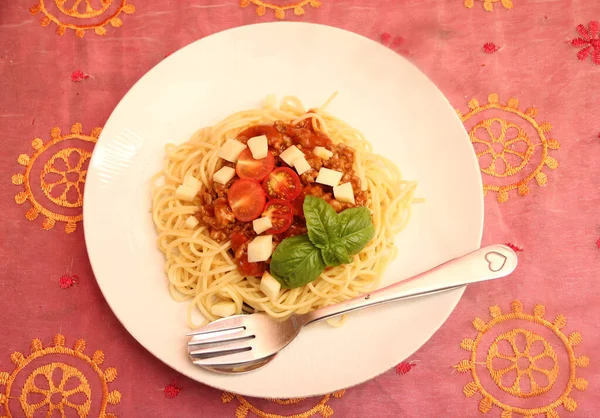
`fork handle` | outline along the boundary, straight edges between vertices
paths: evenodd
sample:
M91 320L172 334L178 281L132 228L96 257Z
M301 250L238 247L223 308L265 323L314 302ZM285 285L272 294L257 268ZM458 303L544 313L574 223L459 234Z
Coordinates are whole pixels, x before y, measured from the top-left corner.
M432 294L457 288L472 283L504 277L514 271L517 265L517 255L512 249L504 245L497 244L484 247L463 256L453 259L425 272L402 281L350 300L316 310L299 316L304 325L323 320L368 307L394 301Z

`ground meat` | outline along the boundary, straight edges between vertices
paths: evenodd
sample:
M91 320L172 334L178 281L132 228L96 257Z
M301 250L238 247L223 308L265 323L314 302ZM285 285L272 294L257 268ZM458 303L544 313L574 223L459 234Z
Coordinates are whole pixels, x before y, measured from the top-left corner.
M301 182L303 184L309 184L314 183L318 175L318 171L317 171L313 169L308 171L300 176Z
M310 195L322 198L338 212L353 207L366 205L369 192L361 190L361 181L354 171L355 153L354 149L344 144L333 144L325 134L314 130L311 119L305 119L294 126L279 120L272 125L259 125L250 127L241 132L236 139L243 143L255 136L266 135L270 151L275 157L275 167L288 165L277 156L284 150L295 144L301 151L312 168L300 176L304 195ZM204 189L200 194L201 205L196 216L208 229L211 237L220 243L230 239L233 233L243 233L250 241L255 235L251 222L241 222L236 220L227 200L227 193L230 187L239 178L235 176L227 185L212 183L210 189ZM334 198L333 188L315 182L321 167L343 172L341 183L351 182L355 198L355 204L340 202ZM305 219L297 212L291 227L283 233L273 237L273 244L275 248L283 238L306 233ZM333 156L326 161L312 152L315 146L322 146L333 152ZM235 164L223 161L224 165L235 168ZM247 250L246 245L239 249L240 254ZM239 261L237 251L235 256Z
M296 217L289 229L287 230L282 234L279 235L282 235L284 239L285 238L297 235L305 234L307 231L306 225L304 221Z
M217 183L213 183L213 190L217 197L218 198L226 198L227 196L227 192L233 183L233 181L230 181L230 182L224 185L224 184Z
M305 158L307 161L311 166L317 173L323 166L323 160L319 157L314 154L313 154L312 150L307 150L303 151L305 155Z
M215 217L219 226L216 228L222 229L234 223L235 221L235 217L227 201L227 199L223 198L218 198L214 203L214 209Z

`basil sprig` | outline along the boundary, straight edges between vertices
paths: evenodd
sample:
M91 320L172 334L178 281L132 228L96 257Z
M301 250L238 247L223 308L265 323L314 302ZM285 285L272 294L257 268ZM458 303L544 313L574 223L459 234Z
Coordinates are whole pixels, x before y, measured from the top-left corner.
M306 196L303 207L308 233L284 239L277 247L272 257L270 265L270 272L281 284L285 288L297 288L313 281L329 266L333 267L352 262L351 256L360 252L375 235L375 230L369 210L364 207L348 209L343 211L339 214L324 200L313 196Z

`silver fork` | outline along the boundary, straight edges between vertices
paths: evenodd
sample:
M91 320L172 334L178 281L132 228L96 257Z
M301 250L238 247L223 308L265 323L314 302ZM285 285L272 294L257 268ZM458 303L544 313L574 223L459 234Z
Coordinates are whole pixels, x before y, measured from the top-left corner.
M192 337L188 343L188 352L194 364L216 371L228 373L246 372L263 366L270 361L297 336L303 327L309 324L368 307L394 301L432 294L457 288L467 284L504 277L515 270L517 263L517 254L510 248L503 245L490 245L458 258L453 259L430 270L408 279L341 303L329 306L301 315L293 315L284 320L277 320L263 313L244 315L237 315L220 319L185 335Z

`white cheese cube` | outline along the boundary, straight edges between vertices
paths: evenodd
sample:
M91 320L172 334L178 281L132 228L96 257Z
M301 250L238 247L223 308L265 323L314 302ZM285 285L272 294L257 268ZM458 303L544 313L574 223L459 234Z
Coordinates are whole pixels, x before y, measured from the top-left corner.
M227 166L223 166L221 169L214 173L213 177L213 181L222 184L227 184L235 175L235 169L231 167Z
M258 234L260 234L272 227L272 223L270 218L266 217L260 217L262 218L255 219L253 222L253 227L254 231Z
M303 157L304 157L304 154L294 145L292 145L284 151L279 155L282 160L290 166L293 166L294 161L298 158Z
M221 301L211 306L211 313L216 316L223 317L233 316L236 312L236 306L234 302Z
M333 152L332 152L325 148L320 146L318 146L313 149L314 154L322 159L327 160L333 156Z
M249 243L248 248L248 262L257 262L266 261L271 255L273 250L272 245L272 235L263 235L255 238Z
M343 173L322 167L324 168L321 168L317 177L316 182L322 184L334 187L337 186L343 175Z
M199 223L198 219L194 216L189 216L186 220L184 224L185 227L189 229L194 229Z
M310 165L304 157L301 157L294 160L294 167L299 175L300 175L312 169Z
M335 199L341 202L344 202L354 204L355 200L353 190L351 183L347 182L337 186L333 187L333 191Z
M264 272L260 283L260 290L272 301L276 301L279 295L281 287L280 283L267 272Z
M237 162L239 156L248 146L234 139L228 139L222 146L219 150L217 155L221 158L233 163Z
M184 179L183 184L184 185L196 190L199 192L202 185L201 181L190 175Z
M180 200L187 201L192 201L196 196L198 192L197 190L191 188L191 187L184 185L180 185L176 190L175 194L175 198Z
M268 151L268 141L266 135L262 135L256 137L250 138L247 142L249 148L251 152L254 159L262 159L267 157Z

